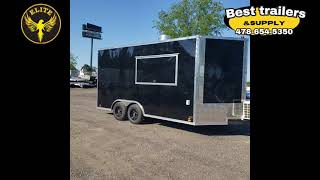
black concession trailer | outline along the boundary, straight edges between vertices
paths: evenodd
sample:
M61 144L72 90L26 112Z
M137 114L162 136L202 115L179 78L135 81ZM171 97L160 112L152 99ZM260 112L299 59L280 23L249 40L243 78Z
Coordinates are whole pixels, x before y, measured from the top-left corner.
M235 117L234 108L244 100L245 96L247 40L239 38L229 38L198 36L191 36L182 38L162 40L158 42L139 44L129 46L117 47L98 50L98 90L97 107L101 109L112 111L116 119L121 120L128 119L133 123L140 123L144 117L147 117L193 125L228 125L228 119Z

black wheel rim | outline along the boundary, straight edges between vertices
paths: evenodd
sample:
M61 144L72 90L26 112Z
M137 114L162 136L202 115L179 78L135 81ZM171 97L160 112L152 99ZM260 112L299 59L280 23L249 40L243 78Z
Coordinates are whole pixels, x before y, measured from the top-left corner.
M130 119L134 121L138 119L138 114L137 110L133 109L129 112L129 115Z
M117 117L121 117L123 112L122 113L122 109L120 107L116 107L114 112Z

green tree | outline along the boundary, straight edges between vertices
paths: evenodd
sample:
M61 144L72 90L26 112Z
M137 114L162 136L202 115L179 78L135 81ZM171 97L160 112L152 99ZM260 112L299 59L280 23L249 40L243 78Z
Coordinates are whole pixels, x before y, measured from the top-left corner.
M246 86L249 87L250 87L250 81L248 81L247 83L246 81Z
M197 35L221 35L222 30L226 28L226 27L223 21L224 17L223 11L224 9L221 2L210 0L182 0L177 3L172 5L168 11L159 11L158 18L155 22L154 28L158 30L160 34L164 34L168 35L173 38L188 36Z
M70 70L76 70L77 61L78 57L74 56L71 52L70 55Z
M92 68L87 64L84 64L82 68L80 68L87 72L92 72Z

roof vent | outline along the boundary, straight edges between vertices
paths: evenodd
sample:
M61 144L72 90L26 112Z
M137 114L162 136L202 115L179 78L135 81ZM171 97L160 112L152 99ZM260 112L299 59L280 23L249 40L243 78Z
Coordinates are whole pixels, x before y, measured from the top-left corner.
M160 41L164 41L170 39L170 36L163 34L161 35L160 36Z

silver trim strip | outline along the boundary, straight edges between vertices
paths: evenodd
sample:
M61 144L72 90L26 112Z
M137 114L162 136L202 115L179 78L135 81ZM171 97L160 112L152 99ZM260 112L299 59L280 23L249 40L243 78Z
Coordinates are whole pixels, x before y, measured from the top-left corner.
M134 43L126 45L118 46L109 47L103 48L98 49L98 51L103 50L107 50L111 49L122 48L136 46L147 45L161 43L176 41L191 39L193 39L199 37L199 35L194 35L196 36L180 37L182 38L169 39L161 41L157 41L142 43Z
M178 58L179 53L173 53L171 54L165 54L155 55L139 56L135 56L135 84L144 85L158 85L173 86L177 86L178 76ZM175 57L176 60L175 65L175 82L173 83L162 83L144 82L138 82L137 77L137 63L139 59L147 59L160 58L162 57Z
M104 110L111 111L111 112L113 111L109 108L99 107L95 107L100 110Z
M228 120L221 122L213 122L199 123L195 123L195 126L199 126L214 125L228 125Z
M157 119L163 120L175 122L186 124L192 125L196 125L195 124L194 122L185 121L176 119L170 118L159 116L152 115L148 114L146 114L143 116Z
M161 43L176 41L191 39L202 37L202 38L215 39L235 40L244 40L243 38L229 37L210 36L205 36L195 35L196 36L180 37L182 38L169 39L161 41L155 41L143 43L133 43L126 45L114 46L103 48L98 49L98 51L103 50L114 49L118 48L122 48L136 46L147 45Z
M173 53L169 54L165 54L155 55L139 56L135 56L136 59L145 59L154 58L167 57L171 57L179 55L181 53Z
M216 39L231 40L236 40L245 41L245 38L230 37L225 37L211 36L201 36L202 38L209 39Z
M169 121L181 123L192 125L196 125L195 124L194 122L190 122L176 119L166 117L158 116L147 114L145 114L143 106L138 102L136 101L120 99L118 99L114 101L111 106L112 107L114 103L119 101L131 103L135 103L139 105L142 111L143 115L143 116L157 119ZM110 108L97 107L97 109L101 110L105 110L113 112L112 111L112 109Z
M148 114L146 114L143 116L153 118L161 120L164 120L174 122L186 124L191 125L197 126L200 125L198 126L205 125L226 125L228 124L216 122L203 124L199 124L194 122L190 122L176 119L170 118L159 116L152 115ZM102 110L104 110L112 112L113 111L109 108L97 107L97 109Z
M192 118L193 116L193 122L195 122L195 124L197 120L196 115L197 110L198 96L198 78L200 62L199 59L199 54L201 38L198 37L196 40L195 56L195 60L194 75L194 87L193 108L193 113Z
M135 82L135 84L142 85L156 85L171 86L177 86L177 83L153 83L149 82L151 83L145 82Z
M243 60L243 70L242 87L242 93L241 100L246 100L246 89L247 73L247 67L248 55L248 51L249 45L248 47L249 41L249 39L247 39L244 41L244 45L243 49L244 47Z

